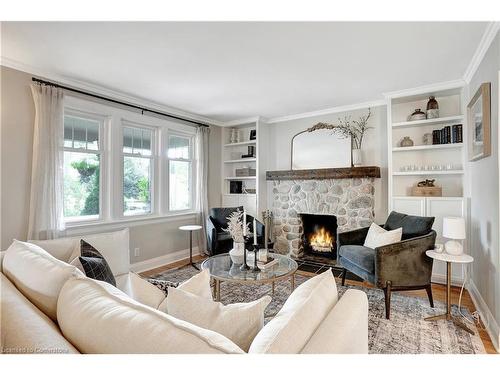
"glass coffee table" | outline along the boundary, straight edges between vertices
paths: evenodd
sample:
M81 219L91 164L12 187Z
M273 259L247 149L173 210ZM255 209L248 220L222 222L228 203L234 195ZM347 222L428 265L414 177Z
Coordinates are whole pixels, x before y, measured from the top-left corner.
M279 263L267 270L261 271L242 271L239 264L234 264L228 254L220 254L206 259L201 265L201 269L208 269L212 278L214 279L214 297L216 301L220 301L220 282L228 282L246 284L261 284L270 283L272 287L272 292L274 295L275 282L286 278L290 278L292 292L295 287L295 273L298 268L297 262L287 256L276 254L269 254L269 256L278 259Z

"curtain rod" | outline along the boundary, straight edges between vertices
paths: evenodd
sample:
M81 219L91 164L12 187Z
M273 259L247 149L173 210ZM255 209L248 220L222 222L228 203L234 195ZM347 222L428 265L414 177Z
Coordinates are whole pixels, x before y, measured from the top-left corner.
M110 102L121 105L140 110L143 115L146 111L147 112L171 118L194 124L198 126L209 127L209 125L189 119L166 113L150 109L136 105L114 99L107 97L84 91L61 85L56 83L43 80L38 78L32 77L32 81L42 84L57 87L69 91L88 96Z

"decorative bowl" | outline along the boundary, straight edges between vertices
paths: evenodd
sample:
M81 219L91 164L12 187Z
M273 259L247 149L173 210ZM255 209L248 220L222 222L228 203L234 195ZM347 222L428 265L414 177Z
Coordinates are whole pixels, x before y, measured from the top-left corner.
M243 250L239 249L234 249L233 247L233 249L229 251L229 254L231 259L234 264L239 264L237 265L243 264L244 254L243 255Z

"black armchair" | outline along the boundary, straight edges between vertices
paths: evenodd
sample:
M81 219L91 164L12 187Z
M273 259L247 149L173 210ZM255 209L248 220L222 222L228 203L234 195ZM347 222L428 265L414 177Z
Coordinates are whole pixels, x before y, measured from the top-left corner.
M346 272L349 271L380 288L384 290L386 318L390 318L391 291L426 289L431 307L433 307L433 301L431 283L433 260L426 256L425 252L435 247L436 233L432 228L434 217L421 217L402 214L392 211L383 227L387 230L391 230L402 227L402 241L392 244L378 247L374 249L363 246L369 228L363 228L338 234L337 238L338 254L338 263L344 268L342 274L342 285L345 285Z
M208 243L207 250L210 256L228 252L233 246L233 241L229 233L224 231L227 227L228 222L227 217L233 212L237 210L243 211L243 206L238 207L214 208L210 209L206 224L207 238ZM264 243L264 239L265 227L261 222L257 221L257 226L256 231L258 240L258 244L263 245ZM250 230L253 234L253 223L254 217L247 214L246 219L250 226ZM253 242L253 238L246 241L246 247L249 248Z

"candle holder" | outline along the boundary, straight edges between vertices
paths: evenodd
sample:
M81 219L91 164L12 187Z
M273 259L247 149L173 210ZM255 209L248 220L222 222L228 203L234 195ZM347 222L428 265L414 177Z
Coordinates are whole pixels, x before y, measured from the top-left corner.
M259 245L253 245L254 259L254 264L253 269L254 271L259 272L260 270L258 267L257 262L259 247Z
M243 257L243 263L240 267L241 272L242 271L246 271L250 270L250 268L247 264L247 251L245 247L244 246Z

